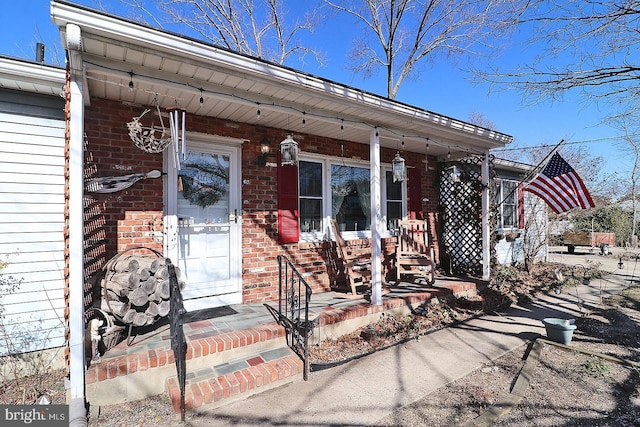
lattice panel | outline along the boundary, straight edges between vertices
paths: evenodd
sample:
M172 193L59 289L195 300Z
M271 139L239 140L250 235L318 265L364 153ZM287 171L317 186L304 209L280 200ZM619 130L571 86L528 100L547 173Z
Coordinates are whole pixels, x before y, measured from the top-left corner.
M442 168L440 180L440 201L442 212L442 242L445 256L443 260L449 264L444 266L449 269L451 274L460 274L474 276L482 276L482 239L481 216L482 211L481 198L482 189L481 180L481 157L470 157L459 161L446 163Z

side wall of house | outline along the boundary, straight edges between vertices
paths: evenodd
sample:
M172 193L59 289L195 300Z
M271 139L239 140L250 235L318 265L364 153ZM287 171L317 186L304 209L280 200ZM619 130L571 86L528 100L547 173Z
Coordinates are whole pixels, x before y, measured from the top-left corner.
M518 203L519 207L518 210L519 220L519 227L516 229L498 230L495 247L496 255L496 261L500 264L507 265L525 261L525 253L529 255L529 258L536 260L546 259L548 250L547 241L547 215L544 203L541 199L530 193L524 192L519 188Z
M324 241L278 244L278 167L256 165L261 140L279 141L286 136L283 130L218 120L214 118L190 115L187 119L187 131L249 140L242 147L242 199L243 203L242 260L243 298L245 303L277 300L278 277L276 256L282 254L288 257L304 275L316 293L329 290L340 278L335 275L335 251L333 243ZM87 194L88 248L88 262L97 268L116 253L139 246L146 246L162 252L162 239L153 235L163 231L163 179L147 179L138 182L126 190L106 195ZM148 154L137 149L128 136L125 124L141 114L145 107L92 98L92 103L86 110L86 177L109 176L148 172L154 169L162 170L163 154ZM339 141L323 139L297 132L295 136L302 152L369 160L369 145L346 142L342 152ZM419 201L425 214L437 212L438 194L434 170L425 171L424 154L412 155L406 154L408 168L421 169L420 182L421 195L425 202ZM382 161L388 163L392 160L395 150L382 149ZM390 238L385 250L392 253L394 241ZM430 163L434 165L435 159L430 157Z
M8 261L7 267L1 271L3 282L0 292L0 330L4 329L0 341L0 354L31 351L63 346L64 342L64 118L64 102L63 98L0 89L0 262ZM7 283L11 277L20 283L13 291Z

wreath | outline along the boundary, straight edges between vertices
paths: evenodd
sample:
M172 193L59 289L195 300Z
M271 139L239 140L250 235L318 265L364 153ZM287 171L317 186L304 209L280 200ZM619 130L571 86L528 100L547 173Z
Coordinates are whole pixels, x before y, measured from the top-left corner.
M179 173L179 177L182 189L183 197L188 200L193 204L204 208L216 204L228 191L228 177L225 169L216 165L212 165L191 163L183 166Z

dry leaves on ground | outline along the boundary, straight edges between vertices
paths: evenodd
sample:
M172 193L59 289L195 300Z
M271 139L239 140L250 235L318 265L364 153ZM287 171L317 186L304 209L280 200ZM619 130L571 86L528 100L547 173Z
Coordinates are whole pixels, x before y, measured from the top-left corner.
M533 426L605 426L640 427L640 377L638 369L618 364L599 357L575 351L567 351L545 344L538 363L531 377L531 381L522 401L493 425L518 427ZM516 351L511 352L480 369L444 387L409 406L400 409L378 423L382 427L458 426L470 423L484 411L509 393L522 367L528 348L524 346ZM636 286L608 300L607 305L576 320L577 329L570 347L640 362L640 289Z

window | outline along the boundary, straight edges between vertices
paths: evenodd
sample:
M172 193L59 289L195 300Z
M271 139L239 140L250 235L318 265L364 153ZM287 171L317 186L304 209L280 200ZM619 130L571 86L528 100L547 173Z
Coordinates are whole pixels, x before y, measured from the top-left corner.
M331 164L331 204L332 206L331 217L336 219L341 231L356 231L369 230L371 225L371 216L370 201L371 197L370 188L370 174L369 169L342 165Z
M519 223L518 220L518 182L504 179L495 179L495 196L494 201L497 208L497 228L517 228Z
M323 184L322 163L310 162L301 162L299 164L299 186L300 222L300 231L304 233L313 232L322 232L323 205L322 182Z
M357 164L338 163L329 159L309 159L299 161L299 194L300 232L305 234L304 238L309 239L322 238L328 228L328 219L336 219L339 227L348 236L362 235L371 229L370 184L370 172L368 167ZM382 213L386 218L386 226L388 230L395 229L398 221L406 210L405 184L401 182L393 183L390 167L386 167L382 173Z
M402 202L403 199L402 194L402 182L393 182L392 171L385 171L386 191L386 221L388 230L396 230L398 226L398 221L403 218L402 211L403 213Z

